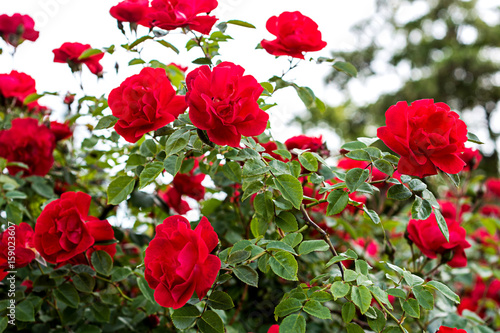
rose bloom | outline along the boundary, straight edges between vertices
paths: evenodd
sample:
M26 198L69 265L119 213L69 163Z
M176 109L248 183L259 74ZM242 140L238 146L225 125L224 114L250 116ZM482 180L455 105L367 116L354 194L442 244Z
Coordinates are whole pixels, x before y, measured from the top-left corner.
M321 135L318 137L313 137L304 135L295 136L290 138L285 141L285 144L288 150L292 150L296 148L302 150L308 150L311 152L316 152L324 156L329 156L329 151L326 147L325 143L324 143Z
M450 201L444 200L437 200L440 206L441 212L443 216L443 217L459 221L459 223L462 219L462 215L467 212L469 212L471 208L470 205L466 204L461 205L459 210L457 212L457 207L455 203ZM457 217L457 213L459 214Z
M4 39L6 43L16 47L21 44L25 40L36 41L39 36L39 32L34 29L35 22L29 15L23 15L16 13L11 16L4 14L0 15L0 36Z
M440 326L438 331L435 332L438 333L467 333L467 331L462 329L452 328L444 326Z
M489 300L496 302L500 307L500 279L493 278L485 283L481 277L478 274L476 277L474 286L469 290L467 290L465 294L461 299L461 301L457 308L457 311L460 315L466 309L475 312L480 308L480 303ZM481 317L485 317L486 313L485 308L481 308L483 309L477 314Z
M485 216L488 216L500 218L500 207L495 205L485 205L480 209L480 213Z
M123 81L120 86L112 90L109 95L108 102L114 116L120 118L114 127L116 132L129 142L134 143L141 139L144 134L162 127L169 123L173 122L177 117L185 111L187 107L183 96L177 96L168 78L164 69L145 67L140 73L132 76Z
M55 200L49 203L44 209L38 218L35 227L35 247L44 259L52 263L59 263L67 261L84 252L94 245L95 239L92 235L91 229L95 226L98 231L106 221L101 221L94 217L88 215L91 201L90 195L82 192L67 192L62 194L60 199Z
M68 125L67 123L62 123L55 121L51 121L50 124L50 129L54 135L55 136L55 140L58 141L71 137L73 133L71 129Z
M500 179L489 178L485 183L486 189L486 196L489 198L500 198Z
M254 77L250 75L243 75L244 71L242 67L229 62L222 62L211 70L209 66L202 66L189 73L186 78L186 83L188 90L186 96L186 101L189 107L189 116L194 126L202 130L206 130L210 140L216 144L238 147L242 136L255 136L263 133L267 125L269 115L259 108L257 101L263 89Z
M325 47L327 43L321 39L321 33L318 29L318 25L313 20L297 11L293 12L284 12L277 17L273 16L267 21L266 26L267 30L272 34L276 36L276 39L271 41L265 40L261 40L261 46L269 53L276 56L287 55L296 58L304 59L303 52L318 51Z
M39 125L37 120L32 118L17 118L12 121L12 127L8 130L4 130L0 131L0 157L6 158L8 162L21 162L27 165L29 169L25 169L17 166L7 166L10 175L14 175L21 171L23 172L23 177L34 175L39 176L45 176L49 171L54 163L53 152L55 148L55 138L53 133L45 125Z
M444 236L441 232L437 223L434 212L427 220L417 220L411 219L407 227L408 237L428 258L435 259L437 255L449 251L453 251L453 256L451 260L446 263L451 267L464 267L468 264L464 249L468 248L471 246L465 238L467 233L464 228L460 226L457 221L449 219L445 219L449 230L449 242L447 242Z
M214 16L204 15L199 14L208 13L215 9L218 5L217 0L153 0L151 4L152 8L147 17L152 23L153 26L166 30L174 30L180 27L187 27L192 30L205 34L209 34L212 27L218 19Z
M144 262L145 268L145 278L151 288L155 289L154 298L160 306L177 309L185 305L195 291L200 300L205 296L214 282L221 267L221 260L216 256L209 253L218 245L218 237L210 223L206 217L202 217L196 228L192 230L189 221L181 216L177 215L169 217L156 227L156 234L146 250Z
M15 268L21 268L27 266L30 262L34 260L36 254L33 241L34 232L32 228L29 224L24 222L9 228L0 234L0 270L5 270L9 271L13 269L9 265L9 247L12 243L12 239L8 240L10 236L15 238L15 249L13 250L15 258Z
M467 140L467 128L464 122L460 120L458 114L450 110L449 106L443 103L434 103L432 99L416 100L409 106L404 102L399 102L388 109L386 113L386 126L378 128L377 135L389 148L401 156L398 165L398 171L402 174L423 177L437 174L437 167L448 174L456 174L464 169L465 163L461 158L464 148L464 144Z
M24 73L15 71L11 71L10 74L0 74L0 95L4 98L13 98L17 99L17 105L21 106L24 100L27 96L36 92L35 84L35 80L30 76Z
M164 192L160 190L159 194L167 204L171 208L179 214L185 214L191 210L190 204L181 198L184 195L188 196L198 201L203 200L205 193L205 187L201 184L205 177L205 174L200 173L195 175L195 169L197 169L199 164L198 160L195 159L195 163L192 170L187 174L182 174L178 173L173 179L171 186Z
M149 26L146 16L149 11L149 0L125 0L110 8L110 15L116 19L121 22L125 22L138 23L145 26Z
M483 157L482 156L479 150L471 148L465 148L465 149L461 157L461 158L466 164L463 170L464 171L469 171L477 169Z
M103 70L103 66L98 62L104 57L104 53L101 53L90 56L83 59L79 59L83 52L87 50L93 48L88 44L82 44L77 42L73 43L66 42L62 44L60 48L53 50L54 56L54 62L59 63L68 63L72 71L73 72L80 71L82 64L86 65L92 73L100 77L102 76Z

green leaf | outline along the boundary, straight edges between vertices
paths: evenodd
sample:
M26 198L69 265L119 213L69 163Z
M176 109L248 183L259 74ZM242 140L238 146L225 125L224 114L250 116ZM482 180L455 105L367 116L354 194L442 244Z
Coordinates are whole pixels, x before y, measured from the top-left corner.
M269 224L270 223L266 221L262 218L256 216L252 218L250 225L250 229L255 238L256 237L263 236L266 232L268 228Z
M391 163L387 162L388 161L381 159L377 159L379 160L375 160L373 163L375 167L376 168L382 172L390 176L394 173L394 168Z
M205 57L201 57L192 61L193 64L204 65L212 65L212 62L210 58Z
M376 332L381 332L385 326L386 324L386 319L383 313L380 309L373 307L375 308L373 308L377 316L377 318L375 319L367 318L367 321L371 329L375 331Z
M366 148L368 146L364 143L359 141L350 141L352 142L348 142L342 145L341 148L342 149L349 151Z
M114 282L122 281L133 273L130 267L126 266L124 267L115 267L112 272L111 275L111 280Z
M95 318L98 322L104 323L108 323L110 319L110 310L109 306L101 303L92 302L90 309Z
M281 332L292 333L305 333L306 331L306 322L305 318L301 315L297 314L292 314L285 318L282 322L279 328L280 333Z
M0 333L3 333L7 327L8 325L8 318L5 316L0 319ZM0 53L1 55L1 51Z
M281 149L278 149L273 151L273 153L275 153L289 160L292 159L292 154L287 150Z
M457 174L452 174L446 173L446 174L450 179L454 185L458 188L460 185L460 176Z
M209 310L204 313L198 321L197 325L199 329L202 333L224 333L224 325L222 320L216 312Z
M405 299L407 296L405 291L401 289L395 288L389 288L387 291L388 294L393 296L396 297Z
M365 169L357 168L353 168L346 173L346 177L345 181L346 185L351 193L356 191L356 189L362 185L365 182L369 175L369 170Z
M82 292L87 293L91 293L93 290L95 286L95 281L93 277L90 274L86 273L81 273L72 277L72 281L76 289Z
M285 236L282 241L288 244L293 248L295 247L302 241L303 237L301 233L292 233L290 234Z
M309 152L302 153L304 154L299 155L299 161L304 168L310 171L315 172L318 170L318 162L314 155L313 154Z
M370 220L374 223L378 225L381 221L379 215L373 210L367 208L366 205L363 205L364 217L365 219Z
M299 209L303 198L303 189L299 180L291 175L283 174L278 176L273 180L276 186L286 200L290 201L295 208Z
M191 326L200 315L199 311L196 307L192 305L186 304L182 308L174 310L171 318L173 322L175 327L182 330L186 329Z
M177 54L179 54L179 50L172 44L164 40L157 40L155 41L162 45L172 50Z
M439 209L434 209L435 217L440 230L447 241L448 243L449 241L449 232L448 227L446 221L441 212Z
M431 281L426 283L427 286L430 286L435 289L441 292L444 296L458 304L460 303L460 299L458 295L453 292L449 287L442 283L437 281Z
M341 310L342 320L346 323L347 323L351 322L354 317L356 313L356 309L354 304L350 302L344 303Z
M166 158L163 162L163 166L168 173L174 177L178 173L181 168L184 157L184 153L179 155L172 155Z
M371 294L367 287L363 286L353 286L352 289L351 294L351 298L354 304L360 309L361 313L362 314L363 314L367 311L370 306L372 298Z
M341 281L337 281L332 284L330 290L335 300L339 298L345 297L349 293L350 289L350 285L345 283Z
M481 142L479 138L474 134L470 132L468 132L467 135L468 141L478 144L483 144L485 143Z
M247 284L254 287L258 287L258 273L252 268L248 266L238 266L234 267L233 272L238 279Z
M143 64L146 62L142 59L138 58L133 58L135 59L130 60L128 64L130 66L139 64Z
M357 77L357 71L355 67L351 64L348 62L346 62L338 61L334 63L333 66L337 71L339 71L343 72L352 77Z
M413 219L422 220L426 220L431 215L432 211L432 207L429 201L421 199L419 196L415 196L415 200L412 206L411 213L412 211L412 217Z
M424 282L424 280L420 277L410 272L405 270L404 272L403 270L403 276L407 284L411 287L412 287L423 284Z
M214 309L224 310L228 310L234 307L234 304L232 299L227 293L220 291L215 291L209 296L208 301L208 305Z
M387 198L388 198L401 201L404 200L411 198L413 194L412 193L405 185L401 184L396 184L392 186L388 190L387 194Z
M79 57L78 56L78 60L83 60L95 55L101 54L103 53L102 51L98 49L94 49L90 48L81 53Z
M31 188L38 194L46 198L51 198L55 197L55 195L52 186L51 186L47 183L45 179L41 178L35 178L38 180L33 181Z
M309 240L301 243L298 249L298 250L299 255L304 255L310 253L314 251L327 251L329 248L328 244L323 240Z
M157 147L155 141L151 139L147 139L141 144L140 149L140 151L143 156L148 157L152 157L156 155L157 151Z
M23 220L23 212L22 207L19 202L13 201L8 204L6 208L7 220L12 222L16 224L20 224Z
M78 304L80 301L80 299L77 291L73 285L68 283L64 283L58 287L54 290L54 295L58 301L60 301L73 308L78 308Z
M179 152L186 147L189 142L190 135L189 131L178 130L171 135L170 135L165 145L165 152L167 157L171 155L175 154Z
M91 258L91 262L94 267L95 271L105 276L109 276L113 267L113 261L111 257L106 251L100 250L92 253Z
M112 115L107 115L109 116L105 116L100 119L94 129L94 130L98 130L110 128L110 127L114 126L119 119L119 118L116 117Z
M379 287L372 285L370 286L368 286L368 288L372 294L375 299L384 304L387 305L388 308L392 310L394 308L393 307L388 298L388 293Z
M225 23L231 24L248 28L256 29L257 28L253 25L247 22L239 20L230 20Z
M276 250L281 250L297 255L297 254L293 248L291 246L284 242L280 241L271 241L266 245L266 249L269 251Z
M243 250L232 251L227 260L227 262L228 264L233 265L242 262L246 260L251 257L251 252Z
M157 177L161 174L164 169L163 163L159 161L155 161L147 165L141 173L140 176L139 189L141 189L148 185L156 180Z
M33 102L38 100L40 98L44 96L44 94L32 93L25 97L25 99L23 101L23 105L27 105Z
M277 226L285 232L293 232L298 230L298 224L294 214L284 211L279 213L279 215L275 217L275 222Z
M275 274L286 280L291 280L296 281L297 279L298 264L294 256L288 252L282 251L278 251L280 252L273 253L270 258L268 263Z
M371 158L369 154L365 151L361 149L356 149L347 153L345 156L351 159L356 160L362 161L366 161L370 162L371 160Z
M156 304L156 302L154 298L154 290L151 288L149 286L147 282L144 277L137 277L136 281L137 281L138 286L145 298L154 304Z
M242 172L240 164L236 162L232 161L228 161L222 168L223 174L230 180L234 182L239 183L241 182Z
M412 291L415 296L416 299L422 308L426 309L427 310L432 310L434 306L434 298L432 294L421 286L415 286Z
M129 45L128 48L130 50L132 49L139 44L149 39L153 39L154 38L148 35L147 35L139 38Z
M131 192L133 191L135 183L135 179L131 177L127 176L120 176L112 181L109 185L107 190L108 204L117 205L126 199Z
M334 190L329 194L327 199L328 203L326 214L328 216L330 216L338 214L344 210L348 203L349 199L348 193L346 191L340 190Z
M419 179L412 179L407 183L411 190L415 192L420 192L425 190L426 188L427 190L427 185Z
M305 303L304 310L307 313L320 319L332 319L331 314L329 309L321 304L320 302L313 300L309 300L309 301Z
M33 322L35 321L34 314L34 307L32 303L27 300L26 300L16 305L15 318L20 321L27 322Z
M298 299L290 297L290 298L284 300L279 303L276 307L274 311L275 316L278 317L284 317L290 314L300 310L302 308L302 304Z
M269 192L265 192L257 195L254 199L253 205L254 205L255 212L258 217L263 219L266 223L272 220L274 216L274 204L271 198L272 194Z
M402 305L402 309L410 316L416 318L420 318L420 308L417 300L412 298L411 298L406 301L403 301Z
M350 323L346 325L346 327L347 333L363 333L365 332L358 324L352 323Z
M322 303L324 302L331 301L333 298L328 292L324 291L315 291L310 297L310 299L318 301Z

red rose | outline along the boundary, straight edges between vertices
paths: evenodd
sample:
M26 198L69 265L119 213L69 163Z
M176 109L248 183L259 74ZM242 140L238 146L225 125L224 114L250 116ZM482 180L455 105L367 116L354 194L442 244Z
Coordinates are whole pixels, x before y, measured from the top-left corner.
M377 132L379 138L391 149L401 156L398 165L398 171L403 174L421 177L438 174L436 167L447 173L456 174L464 169L465 163L461 158L464 149L464 144L467 140L467 128L464 122L460 120L458 114L450 110L449 106L443 103L434 103L432 99L414 101L409 107L406 102L399 102L388 109L386 113L386 126L379 128Z
M195 291L200 300L205 296L214 282L221 267L221 260L216 256L209 253L218 245L218 237L207 218L203 216L196 228L192 230L188 220L181 216L177 215L169 217L156 227L156 234L146 250L144 262L145 266L145 277L150 287L155 289L154 296L159 305L176 309L185 305Z
M34 249L33 238L34 232L32 228L29 224L23 222L18 225L11 226L5 231L0 234L0 270L12 270L12 267L10 267L8 258L10 257L9 252L12 251L15 257L15 267L19 268L27 266L30 262L34 260L36 253ZM15 248L10 250L8 246L12 244L12 236L15 240Z
M35 22L29 15L23 15L16 13L11 16L5 15L7 14L0 15L0 35L7 43L16 47L20 44L25 40L36 41L39 36L39 32L34 30L34 26Z
M6 158L8 162L21 162L27 165L28 169L15 166L8 166L9 173L13 175L21 171L23 172L23 176L32 176L30 175L44 176L48 173L52 166L54 161L53 154L55 147L55 138L53 133L44 125L38 125L38 120L31 118L17 118L12 121L12 127L8 130L4 130L0 131L0 157Z
M488 179L485 183L486 189L486 196L489 198L500 198L500 179L496 179L490 178L492 179Z
M449 251L453 251L453 258L446 263L451 267L464 267L468 264L464 249L471 246L465 238L467 233L464 228L460 226L458 222L450 219L445 219L448 226L450 242L447 242L444 236L441 232L437 223L434 212L427 220L410 220L407 229L409 239L415 243L417 247L421 250L423 254L432 259L436 259L437 255Z
M119 87L112 90L109 95L108 102L114 116L120 118L115 125L116 132L129 142L134 143L138 141L145 133L155 130L172 122L182 113L186 110L187 106L183 96L177 96L168 78L164 69L147 67L142 69L140 73L127 78Z
M293 12L284 12L277 17L273 16L266 22L266 27L269 32L277 37L276 39L271 41L265 40L261 40L261 46L269 53L276 56L287 55L297 58L304 59L303 52L318 51L325 47L327 43L321 39L321 33L318 29L318 25L313 20L297 11Z
M465 148L465 149L461 157L461 158L466 164L466 165L463 170L464 171L468 171L477 169L482 159L482 155L481 155L480 151L472 148Z
M35 80L30 76L24 73L13 71L12 70L10 74L0 74L0 95L6 98L16 98L18 102L17 105L21 106L25 98L29 95L36 92L35 84Z
M202 15L198 16L199 14L208 13L215 9L218 5L217 0L153 0L151 4L152 9L147 17L152 23L153 26L166 30L174 30L180 27L188 27L192 30L197 31L203 34L209 34L212 27L218 19L214 16Z
M54 56L54 62L59 63L68 63L68 64L73 72L80 71L82 63L86 65L92 73L98 76L102 76L103 70L103 66L98 62L104 57L104 53L95 54L90 56L83 59L79 59L83 52L87 50L92 48L89 44L73 43L66 42L59 48L53 50Z
M54 135L55 136L55 140L58 141L71 137L73 133L69 126L65 123L60 123L56 121L51 121L50 124L50 129Z
M21 284L21 286L25 286L26 287L25 294L28 294L32 292L33 288L33 281L29 280L24 280Z
M272 325L267 332L268 333L279 333L279 325Z
M444 326L440 326L439 330L435 333L466 333L468 332L462 329L452 328Z
M500 208L499 206L491 205L485 205L480 209L480 213L485 216L488 216L500 218Z
M308 150L312 152L317 152L323 154L329 155L329 152L323 142L322 136L317 137L313 137L304 135L295 136L290 138L285 141L285 144L288 150L292 150L296 148L302 150Z
M437 200L440 206L442 214L445 218L448 218L454 220L461 221L463 213L469 212L471 207L469 206L471 205L465 204L461 205L459 210L457 210L457 206L452 202L445 200ZM457 215L458 212L458 217Z
M94 218L89 220L86 224L91 236L94 238L95 242L103 242L107 241L114 240L114 231L110 223L106 220L101 220ZM113 258L116 253L116 243L105 245L94 245L89 248L86 253L88 258L90 259L93 252L101 250L106 252Z
M145 26L148 26L147 20L145 20L146 16L149 11L149 0L125 0L110 8L110 15L119 21L124 22L138 23Z
M38 218L35 227L35 247L42 257L52 263L59 263L64 262L84 252L92 246L95 240L91 233L93 223L103 223L107 221L96 222L97 218L88 215L91 201L90 195L80 192L67 192L62 194L60 199L55 200L49 203L44 209Z
M72 94L68 92L65 96L64 99L64 104L71 105L74 101L75 99L75 95L77 94Z
M242 67L229 62L222 62L211 70L208 66L202 66L189 73L186 78L187 91L186 100L189 106L189 116L193 124L200 129L206 130L210 140L219 145L228 145L234 147L238 147L242 136L253 136L260 135L266 128L269 115L259 108L257 101L263 89L254 77L249 75L243 75L244 71Z
M489 247L494 249L499 248L500 250L500 238L497 233L491 234L488 231L485 227L480 227L474 231L471 235L471 238L475 240L478 243L486 247Z

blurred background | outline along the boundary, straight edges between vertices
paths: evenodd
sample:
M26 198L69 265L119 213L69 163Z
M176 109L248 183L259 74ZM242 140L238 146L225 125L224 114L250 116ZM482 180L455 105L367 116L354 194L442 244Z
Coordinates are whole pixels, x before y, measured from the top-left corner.
M317 97L327 104L326 111L306 109L293 88L278 90L268 102L279 104L269 110L274 138L281 141L298 134L322 135L335 156L342 143L360 136L376 136L376 128L384 124L384 112L397 101L430 98L448 104L461 115L471 131L478 136L484 145L469 145L480 149L484 156L482 166L490 176L498 176L499 169L500 125L500 0L472 0L392 1L360 0L342 1L318 0L311 2L292 0L263 1L219 0L219 6L213 13L222 21L237 19L252 23L257 29L230 26L226 32L234 38L221 46L220 52L225 60L240 64L261 82L286 71L290 64L286 57L276 58L256 48L262 39L274 39L264 27L267 19L284 11L299 11L316 21L328 45L323 51L308 54L298 67L286 74L285 79L311 88ZM118 29L116 20L110 16L109 9L120 1L25 0L12 2L2 1L0 12L7 14L20 13L32 16L41 37L34 43L24 42L11 58L12 48L2 43L3 53L0 57L0 73L7 73L14 69L27 73L36 80L38 92L77 93L77 98L87 95L106 95L127 77L140 72L141 65L128 66L129 61L138 56L118 47L122 43L130 42L149 33L147 28L139 27L136 36L125 25L126 36ZM99 80L85 68L81 74L72 74L66 64L54 63L52 50L65 42L82 42L101 49L115 43L116 53L103 57L104 79ZM144 42L140 57L147 61L157 59L164 63L174 62L192 69L196 67L191 61L203 55L196 48L188 52L183 47L190 38L175 30L163 38L180 49L179 55L153 41ZM352 63L358 69L358 76L354 78L333 69L329 63L316 64L309 58L332 57ZM67 107L58 96L45 96L39 102L53 110L51 118L62 118ZM76 130L81 138L89 135L83 125L88 119L80 118L81 128Z

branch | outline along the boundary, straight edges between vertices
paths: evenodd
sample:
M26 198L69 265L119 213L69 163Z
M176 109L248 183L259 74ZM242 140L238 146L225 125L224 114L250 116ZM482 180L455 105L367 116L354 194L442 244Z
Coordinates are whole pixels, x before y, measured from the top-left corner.
M301 205L301 211L303 215L304 219L307 224L311 226L315 229L321 234L328 245L333 256L338 256L338 254L331 241L328 233L325 231L310 218L304 206L305 205ZM344 268L342 264L342 262L338 262L336 263L340 270L341 274L342 280L344 280Z

